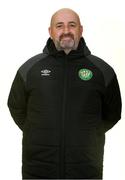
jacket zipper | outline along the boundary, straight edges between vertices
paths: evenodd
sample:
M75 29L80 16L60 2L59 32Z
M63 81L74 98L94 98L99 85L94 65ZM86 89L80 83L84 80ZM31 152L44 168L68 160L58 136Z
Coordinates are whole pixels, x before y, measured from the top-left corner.
M67 69L68 71L67 66L67 55L65 55L64 64L64 74L63 78L64 76L63 87L63 99L62 110L62 114L61 129L61 140L60 155L60 177L61 179L65 179L65 126L66 116L67 100L67 81L68 75L67 71L68 73Z

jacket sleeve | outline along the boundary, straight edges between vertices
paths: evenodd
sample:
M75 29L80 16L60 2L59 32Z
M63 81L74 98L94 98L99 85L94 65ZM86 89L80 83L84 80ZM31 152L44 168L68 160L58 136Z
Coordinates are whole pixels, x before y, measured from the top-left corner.
M121 117L121 109L122 105L121 101L121 97L118 81L116 75L117 74L115 74L110 82L106 88L106 90L103 98L102 111L103 116L104 128L105 132L112 128L120 119Z
M23 129L23 127L26 119L27 105L27 94L25 84L22 77L21 78L21 74L20 75L19 71L18 71L13 82L10 92L8 100L8 105L11 115L15 122L22 131Z

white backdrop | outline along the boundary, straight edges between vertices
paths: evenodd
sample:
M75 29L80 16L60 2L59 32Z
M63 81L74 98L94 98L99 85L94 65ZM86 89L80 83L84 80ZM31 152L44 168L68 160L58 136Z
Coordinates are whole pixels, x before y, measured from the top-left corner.
M49 36L48 32L48 28L51 16L55 11L61 8L66 7L72 8L80 15L84 30L83 35L89 48L93 54L99 56L111 65L115 69L119 82L122 95L123 107L122 120L110 131L106 135L106 140L104 162L104 180L124 180L125 178L125 127L125 104L124 106L125 98L125 47L125 16L124 5L122 0L71 0L44 0L46 1L38 0L5 0L0 2L0 179L5 180L11 179L14 180L21 180L21 148L22 134L11 118L7 106L7 100L11 84L18 68L29 58L41 52Z

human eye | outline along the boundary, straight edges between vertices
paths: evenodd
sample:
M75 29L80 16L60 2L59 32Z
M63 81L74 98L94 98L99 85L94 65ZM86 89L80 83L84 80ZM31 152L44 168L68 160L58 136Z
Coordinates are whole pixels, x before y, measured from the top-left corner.
M73 23L68 24L71 26L69 27L75 28L77 26L75 25L77 24Z
M58 29L62 28L64 26L61 24L57 24L56 27Z

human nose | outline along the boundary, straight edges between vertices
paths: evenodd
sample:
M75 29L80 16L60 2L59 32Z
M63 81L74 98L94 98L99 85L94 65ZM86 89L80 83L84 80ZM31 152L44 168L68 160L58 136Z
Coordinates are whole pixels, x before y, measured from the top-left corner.
M64 28L64 32L65 34L69 33L69 27L65 26Z

